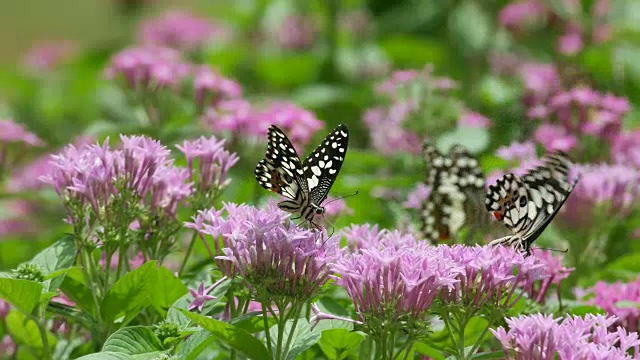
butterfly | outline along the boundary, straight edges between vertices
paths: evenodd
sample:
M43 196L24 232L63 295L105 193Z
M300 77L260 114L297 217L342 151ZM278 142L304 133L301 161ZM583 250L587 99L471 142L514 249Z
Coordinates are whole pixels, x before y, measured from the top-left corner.
M514 234L494 240L489 244L513 246L516 250L523 252L528 256L531 252L531 244L536 240L549 224L562 206L579 181L579 175L570 184L569 179L569 172L572 162L566 154L560 151L556 151L543 158L542 164L534 168L521 177L511 174L507 174L497 180L496 184L490 186L485 199L486 208L496 219L508 227Z
M282 210L299 215L313 226L319 228L313 221L315 216L324 214L325 209L322 205L341 168L345 158L348 145L349 135L348 126L341 124L333 130L313 152L302 162L290 141L280 129L272 124L268 131L268 143L266 155L257 165L254 174L259 184L266 189L284 196L287 200L281 202L277 205Z
M455 237L459 231L468 221L472 215L470 210L481 207L481 199L484 195L485 178L477 159L463 147L455 144L450 150L448 155L444 155L428 142L424 142L422 152L427 169L427 175L426 184L431 190L429 197L422 202L420 213L420 227L423 238L434 244Z

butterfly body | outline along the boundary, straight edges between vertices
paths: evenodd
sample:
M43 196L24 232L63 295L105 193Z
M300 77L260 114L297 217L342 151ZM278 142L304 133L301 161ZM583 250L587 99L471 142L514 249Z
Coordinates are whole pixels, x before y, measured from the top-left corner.
M267 190L278 193L288 199L279 203L278 207L285 211L296 214L311 223L315 228L319 227L314 222L315 216L324 214L325 210L322 204L338 174L345 159L349 136L349 132L346 124L341 124L329 134L317 148L302 162L290 141L282 131L273 125L269 128L267 154L257 165L254 174L259 184Z
M579 176L573 182L569 182L569 169L573 162L563 152L557 151L543 158L543 164L534 168L521 177L511 174L507 174L497 180L496 184L490 186L486 198L486 208L497 220L502 222L511 230L513 234L492 241L491 245L505 245L510 246L529 255L531 245L547 227L560 209L579 180Z
M474 207L469 205L477 198L481 198L484 190L484 176L480 168L477 159L461 146L457 145L453 146L447 155L441 153L431 144L426 141L423 145L423 157L427 168L426 185L430 187L431 191L428 198L423 201L420 211L421 229L422 236L433 244L448 240L455 236L463 226L467 224L471 215L469 209Z

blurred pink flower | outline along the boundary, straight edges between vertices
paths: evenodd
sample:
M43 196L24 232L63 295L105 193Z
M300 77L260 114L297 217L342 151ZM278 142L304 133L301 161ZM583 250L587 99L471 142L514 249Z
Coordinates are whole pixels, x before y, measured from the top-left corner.
M59 65L65 61L69 60L76 52L77 48L77 44L72 41L52 41L50 42L40 42L34 43L32 47L26 55L24 59L24 63L28 70L32 71L34 73L45 73L54 70Z
M608 317L601 315L588 314L583 317L573 315L561 320L561 318L554 319L551 315L538 314L523 315L506 319L509 330L502 327L490 330L503 346L505 359L531 360L538 359L542 360L563 359L608 359L631 360L637 358L639 341L637 333L628 333L623 329L609 330L617 321L616 317ZM634 349L634 357L628 354L629 349Z
M466 127L481 128L486 128L491 126L491 120L479 113L469 111L462 114L458 120L458 126Z
M2 217L0 220L0 238L4 238L12 236L16 236L20 237L26 235L31 235L36 233L41 229L34 217L34 206L25 200L8 200L0 203Z
M508 161L512 160L516 160L520 162L525 162L533 160L537 158L536 148L534 143L530 141L520 143L518 142L514 142L507 146L503 146L499 147L496 151L496 155L501 158Z
M412 209L419 209L422 207L422 203L428 198L431 193L431 188L423 183L417 183L413 190L407 195L407 200L401 205L405 208Z
M242 88L239 83L231 79L224 77L208 66L202 65L196 68L193 75L194 81L195 101L198 106L202 106L209 103L214 104L222 99L227 99L238 98L242 96Z
M316 132L324 127L324 122L318 120L314 113L289 102L273 102L265 109L259 112L258 116L263 128L268 128L271 124L275 125L285 132L293 145L299 148L308 145L311 139Z
M221 100L214 106L207 107L202 117L202 121L206 127L215 133L224 132L230 132L237 135L244 136L259 136L267 134L268 125L258 120L256 113L252 106L247 100L238 98L238 99Z
M44 144L42 140L33 133L26 130L24 126L11 119L0 119L0 149L6 147L7 144L12 143L22 143L33 146L41 146ZM0 161L2 158L2 152L0 152Z
M15 354L17 349L17 345L13 339L10 335L4 335L0 341L0 355L2 358L6 358L11 359L14 354Z
M354 39L359 40L364 40L368 38L372 33L372 27L373 23L371 17L371 16L368 12L361 10L351 11L340 14L340 27L347 31L352 35Z
M112 58L108 66L105 70L105 74L107 78L112 79L122 78L130 89L139 91L152 90L166 87L176 89L191 73L190 65L184 62L179 52L173 49L165 47L148 47L139 47L127 48L115 54Z
M611 148L611 156L614 162L620 164L624 164L633 166L638 169L640 169L640 128L633 131L627 131L619 134L615 141L613 141Z
M322 205L325 207L325 216L330 217L336 217L340 215L344 214L348 215L353 214L353 209L349 208L346 203L344 199L336 199L329 196Z
M576 146L577 140L575 136L568 133L568 132L564 127L547 123L544 123L539 126L534 135L534 139L545 147L546 152L551 152L557 150L568 152Z
M209 41L214 40L227 40L230 36L230 30L221 24L195 15L185 11L177 10L172 10L167 12L159 17L144 21L139 31L138 38L143 45L162 46L187 51L191 51L200 49L206 46Z
M503 8L501 10L498 15L498 21L501 25L513 30L520 30L528 25L540 20L545 15L546 11L545 7L542 1L538 0L522 0L520 1L512 2L508 4Z
M525 99L525 104L530 107L541 104L544 104L549 97L559 91L561 86L560 80L560 76L553 64L531 63L523 63L519 69L519 75L527 92Z
M640 319L640 307L637 306L640 301L640 276L634 280L625 283L621 282L609 283L602 281L597 282L593 287L585 289L578 288L575 290L576 296L580 302L590 305L595 305L605 310L610 315L615 315L618 319L617 323L629 331L637 331Z
M307 50L313 47L315 43L317 29L313 18L312 17L300 14L290 14L292 15L287 15L277 29L276 36L279 46L285 49L298 50Z
M580 27L576 24L569 23L566 27L563 35L559 38L558 43L558 52L564 55L574 55L580 52L584 48L583 32Z

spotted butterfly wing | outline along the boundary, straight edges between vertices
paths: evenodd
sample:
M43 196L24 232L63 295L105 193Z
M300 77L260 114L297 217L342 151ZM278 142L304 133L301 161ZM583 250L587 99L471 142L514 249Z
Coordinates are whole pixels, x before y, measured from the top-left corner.
M323 141L306 160L302 163L290 141L282 131L273 125L269 128L267 154L257 165L255 171L255 176L259 184L266 189L284 195L288 199L277 204L283 210L298 214L313 225L318 227L313 221L314 215L324 213L324 208L321 206L337 176L344 160L348 143L348 127L342 123L330 134Z
M563 152L557 151L544 158L542 164L527 172L524 176L520 177L513 174L506 174L490 187L486 197L486 208L496 219L504 224L511 230L513 234L493 241L490 243L511 246L529 255L531 245L551 222L566 200L579 180L579 177L569 183L569 169L573 162Z
M468 205L481 195L484 187L484 177L477 160L462 146L456 145L450 150L448 156L443 155L432 144L425 142L423 146L423 156L427 169L427 178L426 183L431 189L430 195L422 204L420 212L421 231L424 238L433 243L447 240L455 236L460 229L466 224L469 217Z
M289 199L297 201L302 201L301 197L308 192L307 184L304 180L304 173L302 164L296 151L290 141L280 129L273 125L268 129L268 140L267 151L264 159L260 160L256 167L254 174L259 184L266 189L277 193L284 196Z
M344 124L339 124L323 141L304 161L303 166L304 175L307 181L308 189L310 196L311 203L319 205L325 200L330 189L335 181L344 161L348 145L349 135L348 127Z

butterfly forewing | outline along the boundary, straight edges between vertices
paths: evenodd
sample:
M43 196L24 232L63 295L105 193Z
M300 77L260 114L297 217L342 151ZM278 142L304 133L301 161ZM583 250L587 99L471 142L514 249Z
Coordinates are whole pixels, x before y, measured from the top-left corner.
M315 150L307 157L302 165L305 180L310 196L311 202L319 206L324 201L338 174L341 168L345 158L348 145L349 135L349 130L345 124L341 124L331 132Z
M304 173L302 164L295 149L289 140L283 132L275 126L272 125L268 131L268 140L267 151L264 159L259 162L255 170L255 176L259 184L266 189L280 194L292 200L298 199L302 193L308 192L307 184L304 180Z

